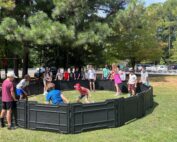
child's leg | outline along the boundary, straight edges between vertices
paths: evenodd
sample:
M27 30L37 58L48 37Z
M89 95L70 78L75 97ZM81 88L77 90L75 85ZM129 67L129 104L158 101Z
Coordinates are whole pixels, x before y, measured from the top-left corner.
M27 94L23 94L23 98L27 101L28 99L28 95Z
M133 85L132 90L132 95L135 96L136 94L136 90L135 85Z
M93 86L93 91L95 91L95 82L94 81L92 82Z
M86 103L90 103L89 99L88 101L88 96L89 95L85 96L85 101Z
M128 91L131 96L132 94L132 88L130 84L128 84Z
M118 86L119 85L115 84L116 91L116 95L118 92Z
M81 95L80 95L77 100L77 103L80 103L82 98L85 96Z
M23 94L21 95L20 96L20 100L24 99L23 98Z
M92 91L92 81L90 81L90 91Z
M78 98L76 102L79 103L81 102L81 99Z

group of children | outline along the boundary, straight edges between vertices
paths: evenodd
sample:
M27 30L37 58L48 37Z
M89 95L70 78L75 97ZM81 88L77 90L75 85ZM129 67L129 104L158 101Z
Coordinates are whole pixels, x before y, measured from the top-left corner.
M8 127L9 131L10 130L13 128L11 124L11 121L12 111L14 108L14 103L18 101L19 100L25 99L28 100L28 98L29 92L27 88L29 84L31 79L29 75L25 75L23 79L15 86L13 82L15 78L17 78L13 72L9 72L8 74L7 72L7 79L3 81L2 86L2 108L0 117L0 121L1 127L5 127L4 117L5 118L6 116ZM49 83L47 86L47 90L46 99L47 103L53 102L52 103L52 104L57 105L64 103L69 103L68 99L62 94L60 90L55 89L55 84L53 83ZM74 85L75 90L77 90L80 94L80 95L77 100L77 102L80 102L85 96L85 101L86 103L90 103L89 99L90 93L89 89L86 88L81 86L78 82L77 84Z
M2 108L0 118L1 123L1 127L5 127L4 122L5 114L6 116L8 125L8 129L11 129L11 115L13 107L13 102L15 102L19 100L24 99L28 100L28 97L29 91L27 88L31 79L29 75L25 75L23 79L16 85L16 90L13 88L15 88L13 82L15 78L17 78L13 72L9 72L8 74L7 72L7 79L3 81L2 88ZM55 84L51 82L47 82L49 83L45 86L46 92L46 99L47 103L53 102L52 103L52 104L57 105L64 103L69 103L69 100L62 94L60 90L55 89ZM80 95L79 96L77 100L77 102L81 102L82 99L85 98L85 103L91 103L90 99L89 99L91 95L90 90L95 90L95 86L94 83L96 79L96 73L94 69L93 69L91 65L89 69L90 73L90 88L92 85L92 89L88 89L82 86L78 83L77 83L73 86L75 90L77 90ZM121 90L119 86L122 82L120 75L120 71L119 67L114 64L112 66L112 70L110 74L110 78L115 81L114 82L116 90L116 95L120 95L121 94ZM133 96L136 95L137 80L137 76L134 74L133 70L131 70L129 76L128 85L128 89L129 93ZM145 70L144 66L143 68L142 66L141 78L141 82L146 85L148 86L149 85L148 74Z
M55 84L53 83L49 83L48 88L47 92L48 90L48 92L46 96L46 100L48 105L51 101L53 103L51 104L58 105L64 103L69 103L69 100L62 94L60 90L55 89ZM80 94L77 100L78 103L81 102L82 99L85 98L85 103L91 103L91 101L89 99L90 95L91 97L90 90L82 86L78 83L77 82L74 86L75 90L77 90L79 93Z
M111 72L106 64L105 67L103 70L103 72L102 79L106 80L110 79L115 81L114 82L116 90L116 96L120 95L121 94L121 90L120 87L123 81L126 81L126 75L125 71L121 70L120 67L115 64L112 64L112 68ZM131 71L130 69L129 73L128 84L128 88L129 94L130 96L134 96L136 95L137 81L138 83L137 78L137 77L132 69ZM141 76L140 82L145 85L148 86L149 86L148 74L146 70L145 71L145 67L142 67Z

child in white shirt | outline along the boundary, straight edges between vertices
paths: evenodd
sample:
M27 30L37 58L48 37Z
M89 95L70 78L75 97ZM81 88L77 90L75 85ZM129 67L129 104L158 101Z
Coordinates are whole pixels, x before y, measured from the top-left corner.
M128 86L128 90L131 95L131 96L135 96L136 94L137 80L137 76L135 75L133 70L131 70L129 75Z

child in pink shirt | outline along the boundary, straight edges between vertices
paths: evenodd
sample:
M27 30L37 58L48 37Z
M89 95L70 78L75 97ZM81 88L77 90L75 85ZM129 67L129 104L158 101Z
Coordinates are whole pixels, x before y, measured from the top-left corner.
M123 83L122 82L122 81L119 74L119 69L114 63L112 66L112 77L114 80L114 82L116 90L116 96L120 95L121 93L121 89L120 91L119 84Z

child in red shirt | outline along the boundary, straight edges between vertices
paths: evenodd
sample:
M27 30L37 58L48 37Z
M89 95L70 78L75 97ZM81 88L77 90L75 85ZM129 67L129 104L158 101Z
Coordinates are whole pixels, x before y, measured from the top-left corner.
M67 70L65 70L64 75L64 80L69 81L69 74Z
M84 87L83 87L78 83L74 85L75 90L79 91L80 95L77 101L78 103L82 101L80 100L85 97L85 101L86 103L90 103L91 102L87 99L91 96L90 91L90 90Z

